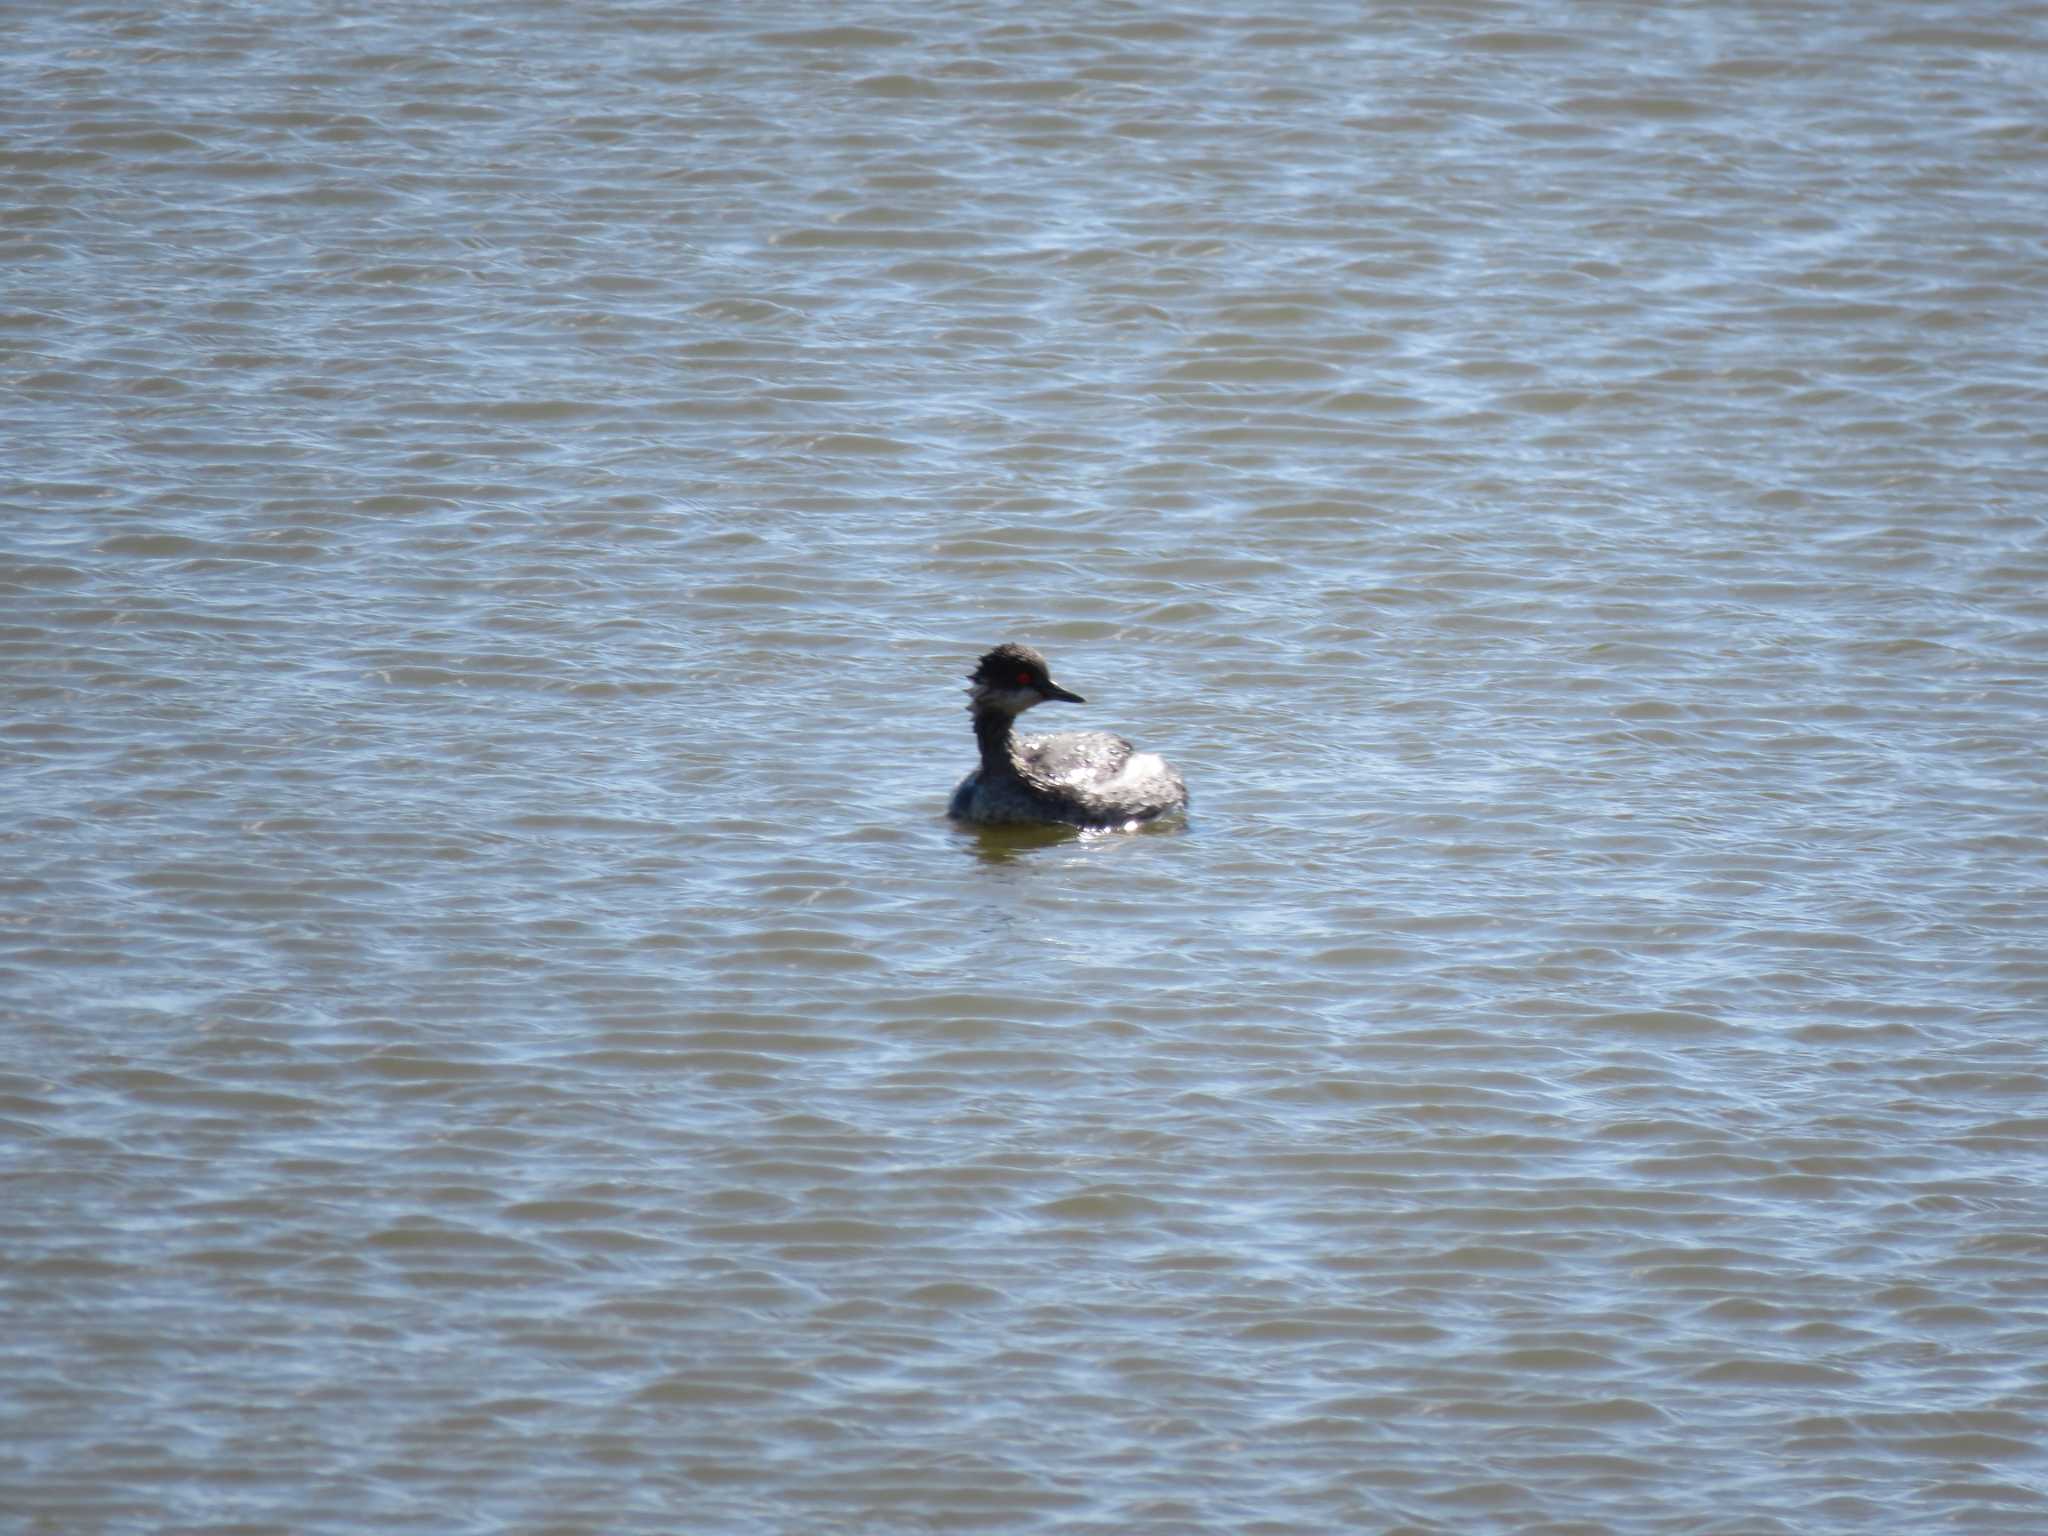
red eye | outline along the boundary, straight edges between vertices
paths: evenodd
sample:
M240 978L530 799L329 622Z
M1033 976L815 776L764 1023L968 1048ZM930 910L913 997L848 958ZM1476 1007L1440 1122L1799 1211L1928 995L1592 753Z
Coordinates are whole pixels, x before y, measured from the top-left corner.
M1019 686L1028 687L1033 685L1033 677L1027 672L1020 671L1017 675L1017 682Z

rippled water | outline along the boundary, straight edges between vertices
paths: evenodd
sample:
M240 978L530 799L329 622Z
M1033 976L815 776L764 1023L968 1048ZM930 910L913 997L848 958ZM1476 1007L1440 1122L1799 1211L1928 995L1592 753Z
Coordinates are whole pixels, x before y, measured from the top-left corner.
M0 1011L0 1510L47 1532L2038 1532L2048 1517L2048 83L2048 12L2031 4L1522 6L1473 2L1265 13L1122 6L15 7L0 61ZM970 755L959 674L1000 638L1031 640L1091 703L1052 722L1121 729L1186 772L1193 821L1137 836L973 834L941 816Z

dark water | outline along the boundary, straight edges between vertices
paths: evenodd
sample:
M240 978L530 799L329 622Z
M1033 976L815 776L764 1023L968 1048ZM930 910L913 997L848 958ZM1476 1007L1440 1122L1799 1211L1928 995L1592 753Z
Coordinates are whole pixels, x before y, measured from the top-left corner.
M1285 16L1135 7L17 7L0 64L0 1509L23 1532L2032 1532L2048 1521L2048 769L2048 14L2036 5L1311 6ZM1118 728L1179 764L1195 796L1185 830L1093 838L971 834L940 815L970 756L959 674L996 639L1031 640L1090 703L1053 723Z

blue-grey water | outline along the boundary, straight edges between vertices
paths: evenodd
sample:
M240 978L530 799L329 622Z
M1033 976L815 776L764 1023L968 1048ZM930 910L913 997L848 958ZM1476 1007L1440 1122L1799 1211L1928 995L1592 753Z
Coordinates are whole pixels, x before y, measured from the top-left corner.
M14 5L0 20L0 1521L26 1533L1450 1533L1918 1536L2048 1529L2048 10L2033 3L1118 5L250 4ZM971 753L960 674L996 640L1029 640L1089 702L1031 722L1116 729L1177 763L1194 793L1185 828L1096 837L974 834L942 817Z

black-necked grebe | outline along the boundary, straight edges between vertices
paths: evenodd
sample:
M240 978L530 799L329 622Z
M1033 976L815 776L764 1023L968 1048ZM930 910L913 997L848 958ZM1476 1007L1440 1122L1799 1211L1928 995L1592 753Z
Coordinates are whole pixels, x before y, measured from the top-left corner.
M981 762L954 791L948 814L955 819L983 824L1048 823L1090 828L1122 827L1186 810L1188 792L1179 773L1157 755L1136 752L1129 741L1107 732L1074 732L1022 739L1012 731L1017 715L1049 699L1084 704L1084 698L1052 683L1044 657L1028 646L1008 642L986 653L969 678L969 706Z

